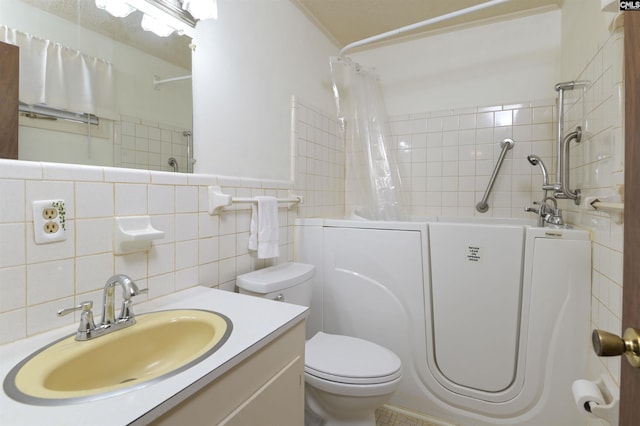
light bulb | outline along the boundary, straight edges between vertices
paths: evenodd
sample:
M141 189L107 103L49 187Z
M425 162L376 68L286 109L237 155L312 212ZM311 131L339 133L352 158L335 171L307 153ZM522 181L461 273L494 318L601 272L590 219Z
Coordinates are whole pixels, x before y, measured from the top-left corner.
M199 20L210 19L217 19L217 0L182 0L182 8L187 11L195 18Z
M96 7L104 10L116 17L124 17L128 16L132 12L137 10L131 6L126 2L122 0L95 0Z
M144 30L150 31L157 35L161 37L166 37L173 33L174 28L159 20L149 15L144 14L142 20L141 25Z

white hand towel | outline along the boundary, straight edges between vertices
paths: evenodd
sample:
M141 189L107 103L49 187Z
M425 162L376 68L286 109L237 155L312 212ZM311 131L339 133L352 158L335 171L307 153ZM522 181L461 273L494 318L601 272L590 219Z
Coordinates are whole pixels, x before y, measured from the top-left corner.
M270 258L279 256L279 229L277 203L276 198L268 196L256 196L257 204L252 204L252 213L250 227L250 233L248 246L249 250L257 250L258 259Z

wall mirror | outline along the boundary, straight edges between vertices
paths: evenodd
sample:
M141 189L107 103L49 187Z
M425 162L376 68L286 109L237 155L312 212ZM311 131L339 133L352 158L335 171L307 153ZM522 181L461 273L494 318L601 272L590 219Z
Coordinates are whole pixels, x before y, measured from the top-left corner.
M98 116L91 123L48 116L40 111L21 111L19 118L18 145L18 159L182 172L193 171L192 130L191 37L174 33L163 38L141 28L142 11L136 10L125 17L115 17L96 6L95 0L3 0L0 4L0 25L31 37L59 44L72 51L111 63L115 112L108 118ZM30 83L21 71L21 85Z

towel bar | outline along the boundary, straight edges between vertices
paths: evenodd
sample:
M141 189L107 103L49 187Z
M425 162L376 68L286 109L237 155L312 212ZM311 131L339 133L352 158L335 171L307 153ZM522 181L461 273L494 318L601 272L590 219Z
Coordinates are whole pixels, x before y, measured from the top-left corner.
M209 186L209 207L208 211L210 215L218 214L223 207L230 206L231 204L242 203L257 203L257 199L250 197L233 197L227 194L224 194L219 186ZM299 195L293 195L292 197L286 198L276 198L277 202L280 203L303 204L305 199Z
M598 211L602 211L610 214L612 218L616 224L622 224L624 221L624 202L613 202L605 201L595 198L592 202L589 198L587 201L589 206Z
M276 198L277 203L303 203L303 200L301 196L296 196L289 198ZM231 197L231 203L257 203L257 200L255 198L245 197Z

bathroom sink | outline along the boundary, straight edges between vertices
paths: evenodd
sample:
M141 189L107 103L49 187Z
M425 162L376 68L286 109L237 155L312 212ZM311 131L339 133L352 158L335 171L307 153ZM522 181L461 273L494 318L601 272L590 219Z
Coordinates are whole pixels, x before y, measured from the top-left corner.
M76 341L73 335L57 341L35 352L15 366L6 377L4 383L5 392L14 399L24 403L39 405L60 405L102 399L143 387L178 373L200 362L221 347L229 337L233 326L230 319L221 314L209 311L185 309L162 311L136 316L136 325L86 341Z

